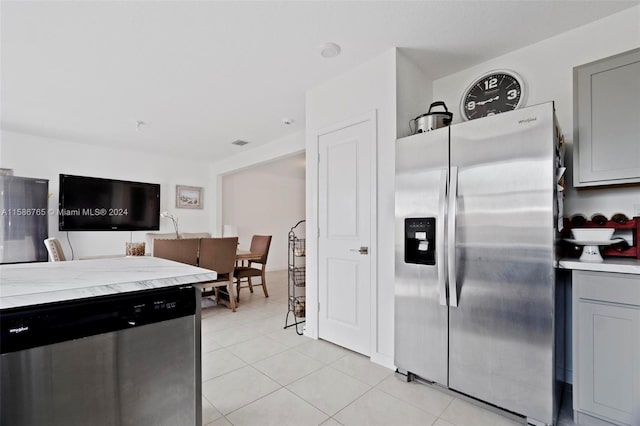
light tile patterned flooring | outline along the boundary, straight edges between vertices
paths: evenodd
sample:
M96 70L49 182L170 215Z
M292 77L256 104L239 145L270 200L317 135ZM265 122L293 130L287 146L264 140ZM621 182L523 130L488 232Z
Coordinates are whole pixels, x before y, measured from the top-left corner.
M373 363L363 356L322 340L315 340L296 334L293 328L283 329L287 304L286 271L274 271L266 275L270 297L265 299L261 287L255 287L253 295L246 289L242 289L240 306L235 314L225 307L216 306L202 309L202 386L203 425L213 426L232 425L262 426L351 425L373 426L378 425L472 426L507 426L523 424L421 384L406 382L396 377L393 371ZM563 425L571 425L569 413L559 418Z

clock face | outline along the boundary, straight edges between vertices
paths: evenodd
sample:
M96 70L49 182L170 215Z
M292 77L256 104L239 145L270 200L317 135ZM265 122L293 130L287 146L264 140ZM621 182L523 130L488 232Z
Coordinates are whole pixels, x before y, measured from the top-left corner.
M468 120L489 116L513 110L521 106L524 100L524 87L522 79L514 73L505 71L495 71L480 78L471 85L466 91L461 102L461 108L463 117Z

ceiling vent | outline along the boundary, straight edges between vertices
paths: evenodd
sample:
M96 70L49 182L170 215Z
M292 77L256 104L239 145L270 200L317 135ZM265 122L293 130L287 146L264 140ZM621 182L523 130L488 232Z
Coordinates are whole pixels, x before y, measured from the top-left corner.
M241 140L237 140L231 143L234 145L241 146L247 145L249 142Z

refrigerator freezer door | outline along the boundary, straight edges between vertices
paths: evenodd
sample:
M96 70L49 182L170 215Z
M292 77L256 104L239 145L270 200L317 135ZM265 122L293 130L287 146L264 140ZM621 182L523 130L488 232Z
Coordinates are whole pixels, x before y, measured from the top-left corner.
M30 262L46 262L48 258L46 249L44 245L44 239L48 238L48 180L8 176L0 176L0 264Z
M449 386L455 390L548 424L553 424L554 370L554 177L554 132L553 103L541 105L468 122L451 128L451 166L458 166L458 184L456 230L456 273L459 307L450 309L450 367Z
M444 255L445 198L447 181L449 128L440 129L401 139L397 142L396 151L395 267L395 363L398 368L418 375L425 379L447 385L447 316ZM432 224L435 217L435 239L424 245L425 250L429 249L432 241L435 248L435 264L406 263L405 236L416 235L412 230L406 230L404 226ZM429 231L423 240L431 240L434 234Z

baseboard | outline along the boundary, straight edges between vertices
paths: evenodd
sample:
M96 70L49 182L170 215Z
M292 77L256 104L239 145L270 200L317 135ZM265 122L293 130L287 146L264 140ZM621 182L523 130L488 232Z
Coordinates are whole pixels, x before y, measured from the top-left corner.
M612 423L594 416L581 412L577 412L577 424L584 426L615 426L617 423Z
M314 332L314 328L308 323L305 322L304 326L303 335L310 338L317 340L319 338L318 337L317 333Z
M379 353L373 353L370 358L371 362L375 363L390 369L395 370L396 367L395 367L393 358L394 357Z

